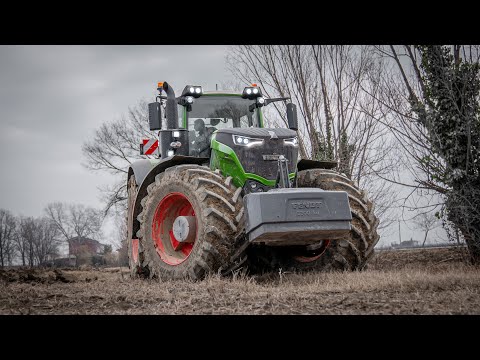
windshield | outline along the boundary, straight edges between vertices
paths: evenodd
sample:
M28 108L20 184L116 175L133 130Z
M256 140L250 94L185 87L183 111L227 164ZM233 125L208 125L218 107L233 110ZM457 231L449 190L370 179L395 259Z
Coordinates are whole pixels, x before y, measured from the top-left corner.
M255 100L250 100L235 96L211 96L205 95L196 99L192 106L192 110L187 113L187 129L191 131L196 123L203 122L206 128L212 128L213 131L218 129L239 127L243 128L252 127L259 127L257 108L252 112L249 111L249 106L255 102Z

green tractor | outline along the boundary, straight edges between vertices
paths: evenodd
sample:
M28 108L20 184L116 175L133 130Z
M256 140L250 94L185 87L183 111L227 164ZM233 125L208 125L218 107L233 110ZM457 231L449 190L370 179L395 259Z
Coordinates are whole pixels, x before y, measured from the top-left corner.
M377 231L378 221L373 211L373 205L362 191L350 179L335 171L336 162L318 161L298 158L297 118L295 105L286 98L267 99L263 97L261 89L254 84L245 88L242 93L220 92L204 92L200 86L186 86L178 98L168 82L158 83L159 96L149 106L150 130L159 130L158 139L145 140L139 151L146 155L154 153L152 157L134 162L128 170L128 242L129 264L132 276L144 276L168 279L186 278L201 279L208 273L228 274L244 266L254 272L274 269L321 270L335 269L352 270L364 268L379 238ZM262 108L276 101L285 101L289 128L264 128Z

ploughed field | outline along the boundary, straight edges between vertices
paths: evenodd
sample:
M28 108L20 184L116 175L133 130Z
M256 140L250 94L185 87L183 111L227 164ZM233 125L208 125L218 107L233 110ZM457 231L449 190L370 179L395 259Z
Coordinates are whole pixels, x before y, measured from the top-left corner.
M12 269L0 270L0 314L480 314L480 268L467 265L465 259L465 249L456 248L377 251L366 270L359 272L303 273L277 272L264 275L250 276L240 272L230 277L211 276L200 282L129 279L127 268L109 268L85 270L70 270Z

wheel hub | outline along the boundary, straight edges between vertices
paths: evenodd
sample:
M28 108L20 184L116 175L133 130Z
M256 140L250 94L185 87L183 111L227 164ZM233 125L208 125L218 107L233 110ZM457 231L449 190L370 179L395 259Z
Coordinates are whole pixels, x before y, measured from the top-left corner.
M193 248L197 235L197 230L195 213L192 205L188 199L184 194L175 192L167 195L160 201L155 211L152 226L152 239L156 248L157 253L163 262L170 265L175 266L184 262L190 254Z
M173 233L177 241L183 243L192 243L195 241L196 229L196 221L194 216L178 216L175 220L173 226Z

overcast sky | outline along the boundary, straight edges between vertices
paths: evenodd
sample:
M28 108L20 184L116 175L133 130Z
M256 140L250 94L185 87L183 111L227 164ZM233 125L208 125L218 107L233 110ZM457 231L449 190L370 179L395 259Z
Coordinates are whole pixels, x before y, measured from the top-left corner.
M96 207L104 207L99 198L98 187L113 181L108 174L91 172L81 165L83 159L81 150L82 142L93 137L94 132L103 122L117 119L142 98L153 99L158 81L168 81L178 92L187 84L201 84L205 90L214 90L216 85L229 80L229 75L225 68L226 46L58 46L0 46L0 158L1 168L0 191L0 208L8 209L17 215L39 216L47 203L57 201L83 204ZM398 234L382 240L386 243L397 239ZM407 232L402 234L403 240L412 236Z
M112 181L108 174L92 173L81 165L83 159L80 145L87 139L92 138L94 132L102 123L119 117L142 98L150 99L155 95L157 81L169 81L178 92L187 84L199 84L210 90L215 89L215 84L226 81L228 75L224 66L225 46L0 46L0 160L1 166L0 193L0 207L25 216L39 216L47 202L62 201L100 207L98 186Z
M200 84L209 89L215 89L215 84L225 81L224 59L225 47L221 46L0 46L0 156L2 167L0 194L0 207L28 216L39 216L46 203L53 201L79 202L93 206L99 206L97 186L108 181L110 176L99 173L91 173L82 166L81 145L103 122L117 118L126 112L129 105L135 105L139 99L154 97L157 81L167 80L178 90L188 83Z

